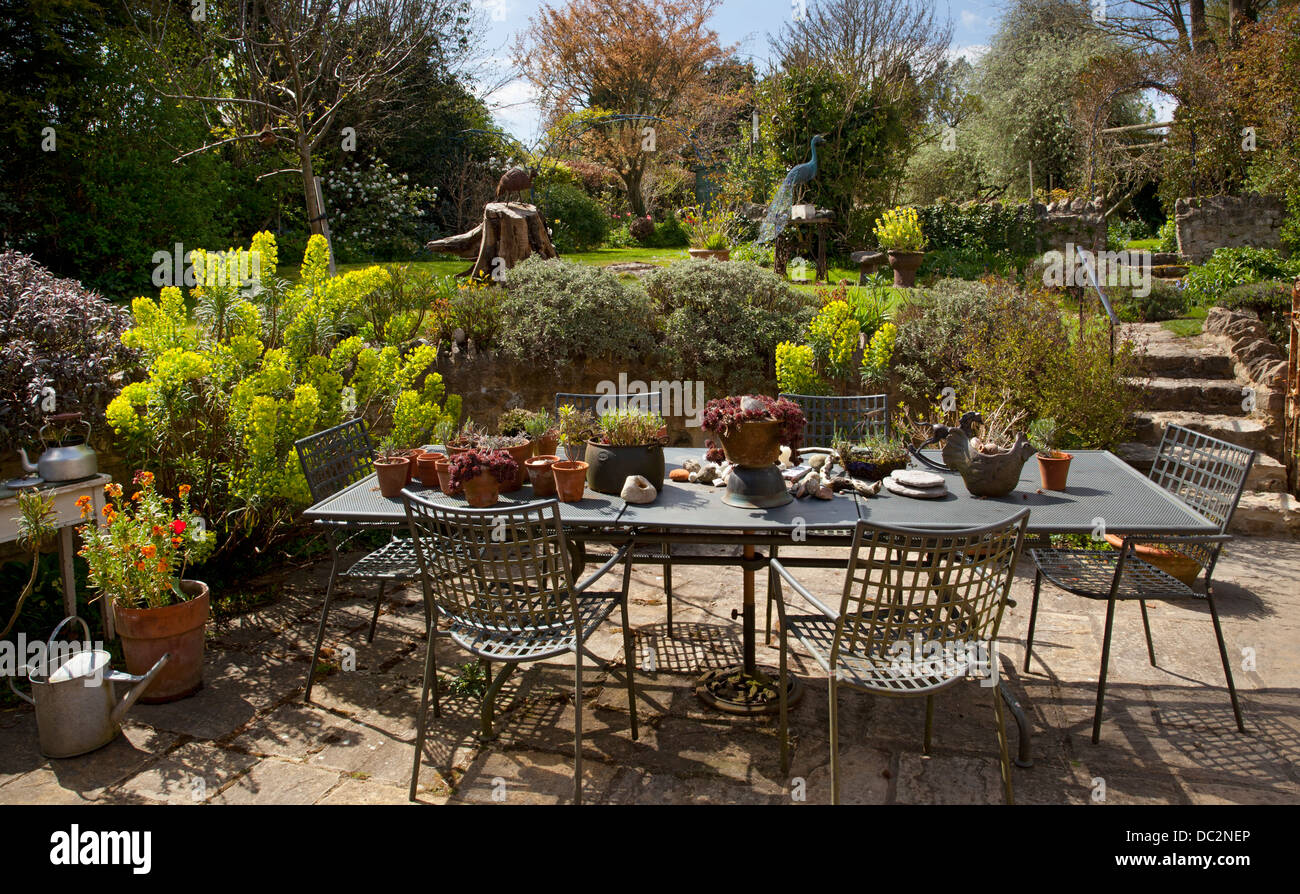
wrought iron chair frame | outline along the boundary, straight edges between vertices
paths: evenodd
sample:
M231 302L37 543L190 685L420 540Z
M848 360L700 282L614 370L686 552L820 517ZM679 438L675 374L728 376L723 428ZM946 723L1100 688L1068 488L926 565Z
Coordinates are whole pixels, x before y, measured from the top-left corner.
M339 578L379 582L367 642L373 642L386 588L389 583L413 581L419 574L410 540L394 536L384 546L365 555L344 570L340 571L343 550L352 539L368 531L398 529L391 525L375 525L362 529L340 524L323 524L322 529L333 558L305 687L304 701L310 703L316 668L323 642L336 583ZM313 501L318 502L370 475L374 450L367 426L363 419L355 418L297 441L294 446Z
M573 405L579 410L599 415L598 409L603 401L613 401L613 409L624 409L631 406L653 413L662 413L662 391L652 391L629 394L599 394L555 393L554 406L556 413L562 405ZM672 636L673 620L672 569L670 548L667 543L651 544L639 547L639 558L662 558L662 569L666 602L666 621L668 636ZM582 541L571 541L572 562L580 569L590 560L603 561L609 557L606 553L588 553Z
M792 632L827 673L829 696L829 740L832 782L832 803L839 804L838 690L841 686L893 697L926 697L924 752L930 753L934 694L961 681L970 664L927 673L921 667L893 666L881 660L900 643L919 643L923 630L931 637L926 642L944 645L982 643L995 645L1017 562L1024 545L1029 509L1024 509L1000 522L982 527L936 531L857 523L838 610L833 610L802 585L776 558L769 559L769 578L780 618L779 717L782 773L789 771L788 702L788 638ZM987 649L986 658L994 707L1005 800L1011 804L1014 798L996 649ZM788 616L783 588L787 584L821 615Z
M621 612L626 682L632 739L639 738L635 690L635 656L628 607L634 537L589 576L575 583L566 534L555 499L484 509L456 508L440 505L404 489L405 508L425 599L428 636L409 797L415 801L428 718L429 696L432 689L434 717L440 717L435 641L437 616L450 621L448 636L482 662L488 683L481 707L482 735L491 738L495 698L517 666L572 652L574 664L574 801L582 800L582 719L584 655L603 667L609 664L587 648L586 641L617 606ZM620 590L611 596L588 595L587 590L622 560L624 565ZM494 678L491 661L504 663Z
M887 394L857 395L808 395L782 392L778 397L789 399L799 404L807 422L804 439L809 446L830 447L834 433L838 430L851 437L864 437L888 433L890 420Z
M1171 423L1165 428L1149 478L1219 526L1219 534L1186 536L1133 534L1124 537L1119 550L1030 549L1035 566L1035 580L1026 644L1024 671L1029 672L1041 585L1044 577L1059 588L1083 598L1108 601L1091 739L1094 746L1099 743L1116 602L1135 599L1139 602L1150 664L1157 667L1146 600L1204 599L1208 605L1238 731L1246 733L1213 590L1212 576L1224 543L1232 539L1227 532L1257 452ZM1132 549L1139 544L1160 544L1198 563L1204 572L1204 595L1135 555Z

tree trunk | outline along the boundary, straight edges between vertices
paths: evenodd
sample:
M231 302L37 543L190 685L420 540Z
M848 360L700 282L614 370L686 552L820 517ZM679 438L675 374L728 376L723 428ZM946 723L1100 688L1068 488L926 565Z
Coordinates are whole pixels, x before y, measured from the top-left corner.
M633 214L638 217L643 217L647 214L642 191L643 167L635 164L621 175L624 183L630 208Z
M1193 50L1198 52L1203 49L1207 49L1214 44L1209 34L1204 0L1190 0L1190 19Z
M324 210L318 202L315 184L315 179L310 150L299 149L301 175L302 175L308 221L311 234L325 235L325 217Z
M520 261L535 253L546 259L558 257L536 207L530 204L501 202L490 202L485 207L481 224L469 232L428 243L427 248L434 252L447 252L475 258L473 266L458 276L489 277L498 281L504 278L504 273Z

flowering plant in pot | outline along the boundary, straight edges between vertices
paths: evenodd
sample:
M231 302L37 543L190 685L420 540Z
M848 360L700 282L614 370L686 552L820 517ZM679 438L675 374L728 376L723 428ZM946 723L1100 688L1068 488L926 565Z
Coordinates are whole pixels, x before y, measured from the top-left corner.
M587 411L581 411L572 405L566 404L558 408L558 426L559 442L564 446L567 459L571 461L582 460L585 455L586 442L595 436L597 421L594 415Z
M772 508L792 501L776 463L783 445L790 447L793 460L802 442L806 420L798 404L788 399L757 395L746 395L739 397L731 396L710 401L705 408L702 427L720 437L724 457L735 466L727 478L727 491L722 500L727 504L743 508ZM716 458L716 448L710 448L710 458Z
M1065 491L1072 454L1057 449L1057 424L1054 419L1045 418L1037 420L1029 427L1029 442L1036 446L1041 485L1044 490Z
M506 451L475 448L456 455L450 460L449 483L453 491L463 490L470 507L486 508L496 504L501 489L513 484L519 471L519 465Z
M113 482L104 487L109 499L104 506L102 524L87 523L77 528L84 542L79 554L87 560L89 585L111 601L116 628L121 639L128 673L146 674L164 653L172 655L140 699L146 702L171 701L192 694L202 686L202 661L205 627L210 608L207 584L184 578L186 568L210 554L213 537L189 505L190 485L182 484L175 499L157 493L152 472L140 471L133 477L138 490L125 500L122 485ZM83 519L89 520L94 511L90 497L84 496L76 501Z
M663 444L666 421L658 414L629 408L604 411L600 416L594 438L588 440L585 455L587 466L587 485L599 493L620 494L629 476L643 476L658 490L662 489L665 470Z
M881 247L887 251L890 265L894 272L894 286L901 288L915 287L916 273L923 260L926 241L916 210L909 207L899 206L883 213L875 222L874 231Z
M725 261L730 259L728 230L732 219L731 215L715 206L712 210L706 211L699 208L688 209L682 218L690 243L689 253L692 258L709 259Z
M523 462L532 455L532 445L525 434L517 435L504 435L486 436L478 441L477 449L484 451L503 451L513 459L517 468L515 480L509 482L502 482L502 492L514 491L523 486L528 477Z

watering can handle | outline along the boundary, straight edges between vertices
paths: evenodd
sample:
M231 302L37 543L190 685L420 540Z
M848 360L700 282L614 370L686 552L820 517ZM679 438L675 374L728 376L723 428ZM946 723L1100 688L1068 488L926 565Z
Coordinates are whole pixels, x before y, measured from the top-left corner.
M121 722L126 713L132 706L170 659L170 653L164 653L146 674L137 676L116 671L111 671L105 675L106 679L113 682L134 683L133 687L112 710L111 717L112 722L116 724Z
M90 635L88 627L84 619L76 615L69 615L62 620L54 629L47 641L47 655L54 655L53 645L59 633L68 622L75 620L81 625L84 637L83 641L88 645L90 644Z

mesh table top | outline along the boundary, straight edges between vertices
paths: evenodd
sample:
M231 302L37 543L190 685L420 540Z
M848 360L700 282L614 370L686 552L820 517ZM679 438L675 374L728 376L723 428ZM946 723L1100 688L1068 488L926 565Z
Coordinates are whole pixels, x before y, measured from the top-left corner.
M558 504L562 522L575 527L640 527L779 532L803 528L822 531L851 529L860 518L873 523L928 529L974 527L999 521L1027 506L1031 509L1028 524L1030 534L1092 533L1101 519L1107 533L1216 533L1215 525L1107 451L1075 451L1066 492L1040 491L1037 464L1033 458L1025 464L1017 490L1005 497L992 499L971 497L957 474L947 474L949 494L940 500L913 499L883 491L873 499L838 493L832 500L802 499L774 509L752 511L722 503L724 488L667 481L654 504L627 505L618 497L588 492L581 502ZM307 509L303 516L312 521L366 524L402 524L406 519L401 498L383 498L373 474ZM679 468L686 458L700 459L702 451L695 448L665 448L667 469ZM410 489L449 506L464 507L467 503L416 483ZM499 505L522 504L534 499L531 485L501 496Z

